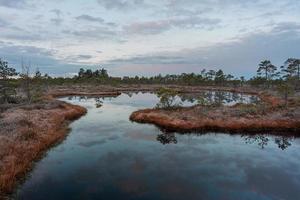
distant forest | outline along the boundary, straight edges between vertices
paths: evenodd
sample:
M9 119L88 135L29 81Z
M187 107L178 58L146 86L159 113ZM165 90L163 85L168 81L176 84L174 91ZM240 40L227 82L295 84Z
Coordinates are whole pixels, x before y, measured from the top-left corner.
M244 76L236 77L231 74L224 73L222 69L216 70L209 70L203 69L200 74L192 73L183 73L179 75L160 75L149 77L139 76L131 77L127 76L121 77L111 77L106 69L102 68L95 70L81 68L78 73L78 74L73 77L52 77L47 74L42 74L37 68L33 75L29 66L22 65L23 70L19 73L5 61L0 58L0 78L1 80L15 79L21 79L27 76L31 79L37 79L45 81L55 84L80 83L109 84L168 84L191 85L216 85L241 86L246 83L257 86L262 85L269 85L278 84L285 81L298 82L300 79L300 59L292 58L288 58L283 66L277 67L268 60L265 60L258 64L257 71L257 75L247 80Z
M122 77L111 77L106 69L102 68L95 70L81 68L78 73L78 74L73 77L69 78L56 77L56 78L48 76L47 74L43 75L37 70L34 77L39 79L48 80L49 83L57 84L78 83L105 84L167 84L190 85L210 85L233 86L237 87L247 84L254 86L268 86L277 85L288 81L289 83L298 85L300 78L300 59L293 58L289 58L282 66L278 67L272 64L270 60L265 60L258 64L257 69L257 75L247 80L244 76L236 77L231 74L224 73L222 69L216 70L209 70L203 69L200 74L192 73L183 73L179 75L160 75L149 77L140 76L130 77L126 76Z
M113 77L109 75L107 70L103 68L95 70L81 68L78 73L78 74L73 77L64 78L62 77L52 77L47 74L43 74L37 69L33 75L31 72L31 67L27 65L22 64L22 72L18 72L5 61L0 58L0 103L11 102L17 101L16 98L17 90L25 92L29 102L40 97L42 92L48 89L52 85L88 84L100 85L105 84L116 86L120 84L143 84L178 85L201 86L217 86L238 87L249 86L269 89L274 88L283 94L284 94L287 99L287 96L295 91L300 89L300 59L293 58L289 58L282 66L278 67L272 64L270 60L265 60L259 63L257 67L257 75L247 80L246 80L244 76L236 77L230 74L226 74L221 70L207 70L203 69L200 74L192 73L183 73L179 75L159 75L151 77L138 76L132 77Z

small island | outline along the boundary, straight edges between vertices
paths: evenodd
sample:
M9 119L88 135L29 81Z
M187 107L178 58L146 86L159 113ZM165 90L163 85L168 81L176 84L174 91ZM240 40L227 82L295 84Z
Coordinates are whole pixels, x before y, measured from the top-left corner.
M252 91L251 94L255 94L260 98L260 102L253 104L244 104L240 103L230 106L214 104L200 104L190 107L182 107L174 105L158 108L140 110L131 114L130 119L136 122L154 124L167 131L180 132L218 132L241 133L251 133L255 134L260 132L277 134L300 133L300 102L296 100L289 100L287 105L284 100L278 97L275 97L265 93L256 93ZM166 93L173 93L167 89ZM161 98L173 98L171 96Z

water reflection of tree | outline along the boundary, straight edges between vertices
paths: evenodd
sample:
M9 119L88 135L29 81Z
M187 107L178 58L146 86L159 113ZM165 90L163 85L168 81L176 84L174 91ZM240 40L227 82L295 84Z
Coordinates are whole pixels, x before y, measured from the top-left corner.
M103 100L102 102L103 98L99 97L96 97L95 100L96 103L95 104L96 108L99 108L103 106Z
M224 94L224 102L228 104L232 102L233 102L233 98L232 100L231 95L233 93L227 92L225 93Z
M203 92L199 92L191 94L184 93L182 94L178 94L178 98L179 97L181 102L190 102L188 103L203 102L198 104L212 105L219 106L226 104L237 103L258 103L258 99L256 96L240 94L240 93L231 92L223 91L201 91Z
M157 141L158 141L164 145L167 144L172 144L170 143L177 144L177 139L175 135L175 133L163 133L158 135L157 136Z
M206 100L210 103L208 104L212 104L214 102L213 97L214 96L212 91L208 91L204 93L204 98L206 98Z
M247 145L248 144L252 144L257 143L260 148L263 149L265 148L265 145L266 147L269 141L269 138L263 135L242 135L242 136L244 139Z
M229 93L228 95L228 92L220 91L216 91L214 94L214 103L215 105L219 105L219 106L224 104L226 103L230 103L232 102L232 98L231 100Z
M86 101L88 99L87 96L70 96L69 95L68 100L77 100L78 98L78 101Z
M275 138L275 143L279 146L277 147L283 150L287 149L290 145L291 147L291 143L293 139L291 138L286 137L282 136Z
M257 96L253 96L251 95L249 99L250 101L250 103L254 104L258 104L259 102L259 98Z
M133 96L133 92L127 92L127 94L126 92L127 96L131 98Z
M79 101L87 101L88 97L87 99L87 96L79 96Z
M242 135L247 145L248 144L252 144L256 143L261 149L264 149L268 144L270 140L266 135L258 134L260 135ZM276 143L279 149L285 150L292 145L293 138L285 136L276 136L274 142L275 140L275 145Z
M261 149L265 149L270 141L272 141L268 135L260 134L256 134L258 135L243 135L241 136L245 141L246 144L257 144ZM163 131L163 133L157 135L157 141L158 141L164 145L169 144L177 144L178 141L177 140L175 133L167 132ZM274 142L278 147L279 149L284 150L285 150L291 146L294 139L293 137L283 136L277 136L274 138ZM204 134L202 133L196 134L196 133L192 135L198 135L199 137Z
M180 98L181 102L185 102L194 103L196 101L195 96L196 95L184 94L179 94L178 97Z
M238 102L239 100L239 94L237 93L232 93L232 97L231 95L232 99L233 102Z
M255 104L259 103L259 98L256 96L251 95L247 95L240 93L224 91L212 91L208 90L210 91L203 91L195 93L182 93L176 94L173 98L173 100L180 104L185 102L193 104L208 105L220 106L225 105L229 105L233 103L250 103Z

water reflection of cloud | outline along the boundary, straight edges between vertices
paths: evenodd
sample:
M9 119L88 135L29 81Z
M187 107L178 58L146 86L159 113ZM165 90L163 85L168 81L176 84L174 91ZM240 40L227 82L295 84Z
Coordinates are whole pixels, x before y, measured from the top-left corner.
M163 179L159 182L160 187L158 188L159 192L163 198L164 199L184 200L189 199L195 199L200 200L209 199L209 190L207 190L208 186L202 185L197 184L197 185L186 184L187 180L185 178L178 176L169 176L166 174Z
M116 140L120 138L120 137L116 135L111 135L113 136L110 136L106 139L113 141L111 140Z
M119 125L120 124L127 124L129 120L119 120L115 123Z
M111 152L109 152L102 157L99 161L99 164L107 164L111 165L109 164L116 162L117 160L119 164L122 164L122 161L129 161L131 157L133 152L130 152L126 150L125 151ZM110 169L113 167L118 167L116 166L111 166Z
M262 167L258 168L254 167L249 167L245 170L246 176L247 174L246 181L246 188L251 188L258 193L264 195L272 194L273 199L300 199L300 195L299 188L297 184L296 180L300 178L300 174L296 177L291 176L284 170L278 167L272 166L274 167Z
M140 131L129 131L124 134L124 136L129 138L133 140L138 140L151 141L155 141L156 139L156 134L154 133L151 134Z
M19 196L22 196L21 200L22 199L43 199L46 197L42 194L47 191L48 188L56 188L58 184L59 185L60 185L62 189L63 185L58 183L53 176L46 175L42 177L35 182L34 181L30 184L25 186L26 192L20 191L17 195L16 199L19 199ZM53 191L55 192L48 192L47 198L50 199L55 199L55 194L56 196L58 191Z
M100 140L95 140L83 142L78 143L78 145L84 147L89 147L87 148L99 145L106 143L106 140L104 139Z
M97 172L96 174L95 170L87 168L80 168L82 169L78 170L76 174L74 179L78 182L87 182L91 181L95 179L96 176L97 178Z
M137 157L136 157L131 166L131 171L132 169L133 173L138 174L136 173L141 173L146 169L147 165L147 164L143 158Z
M54 150L61 153L63 153L66 149L64 145L63 145L59 146Z
M122 180L118 181L117 184L120 190L128 195L131 195L135 198L141 197L142 195L147 193L148 192L148 188L147 183L144 179L144 181L140 180L135 180L134 178L130 178L132 179Z
M99 125L93 125L95 126L81 127L76 129L76 132L79 132L81 136L82 135L86 137L104 136L106 136L110 135L118 130L116 127L107 127L103 126L99 127Z
M299 199L300 171L299 165L300 155L298 150L300 142L298 138L284 151L278 148L278 144L282 144L281 140L275 143L275 137L270 138L268 147L262 151L256 144L252 145L247 145L241 135L233 136L225 134L186 135L174 134L179 143L171 145L161 145L156 139L157 135L165 133L151 125L144 125L128 122L128 115L140 104L147 106L148 102L140 101L137 97L132 106L128 106L126 102L122 105L113 105L109 103L97 111L92 100L82 101L82 105L92 105L94 110L90 110L86 116L72 124L72 131L66 141L54 151L49 151L49 156L38 164L32 176L22 189L30 196L23 195L24 199L35 199L49 193L49 187L54 191L46 198L57 199L62 198L62 194L66 195L71 199L95 199L99 197L105 199L123 199L185 199L258 199L262 198L277 199ZM121 99L114 99L110 101L124 101ZM129 98L125 100L130 102Z
M178 142L181 143L189 145L215 145L219 143L218 137L219 136L214 134L212 135L216 138L211 137L211 136L209 133L204 135L190 134L186 134L184 135L180 134L176 134L177 139L178 137Z

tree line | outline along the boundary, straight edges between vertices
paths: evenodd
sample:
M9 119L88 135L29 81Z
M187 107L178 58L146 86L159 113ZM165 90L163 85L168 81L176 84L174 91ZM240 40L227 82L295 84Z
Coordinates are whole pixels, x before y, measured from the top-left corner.
M273 80L285 80L289 81L294 80L299 81L300 79L300 59L292 58L290 58L285 61L284 65L280 66L280 68L279 68L272 64L270 60L265 60L260 63L258 67L257 73L262 79L264 81L267 83Z
M44 87L43 88L45 82L42 80L46 80L50 77L46 74L42 77L42 73L37 69L32 77L30 69L31 71L30 65L25 65L22 61L22 72L18 72L12 67L8 65L8 62L4 61L0 57L0 104L17 103L24 102L31 103L38 100L41 97Z
M70 81L85 82L111 83L130 84L168 84L191 85L211 85L234 86L242 86L246 84L254 86L270 87L274 85L277 85L288 82L296 86L299 86L300 76L300 59L290 58L285 61L283 65L279 67L275 67L270 60L265 60L260 62L257 67L257 75L247 80L244 76L238 77L232 76L234 75L224 73L222 69L216 70L209 70L203 69L200 74L192 73L183 73L179 75L172 75L168 74L164 76L160 74L156 76L148 77L140 76L130 77L126 76L122 77L112 77L108 75L107 71L103 68L99 70L93 71L90 69L84 70L83 68L79 70L78 75L74 76L75 77L69 79Z
M122 84L174 84L181 85L220 86L243 87L244 85L267 88L274 87L274 86L287 97L294 90L299 89L300 79L300 59L294 58L289 58L284 62L282 66L277 67L269 60L265 60L260 62L257 67L257 75L247 80L244 76L238 77L224 73L222 69L216 70L208 70L204 69L199 73L184 73L177 75L160 75L149 77L140 76L131 77L127 76L121 77L113 77L109 75L107 70L103 68L95 70L81 68L75 76L67 78L59 77L52 77L47 74L43 74L37 69L33 75L30 72L30 65L26 65L22 62L22 72L18 72L5 61L0 58L0 103L13 101L17 89L21 88L22 93L29 103L38 97L41 90L46 88L50 85L79 84L109 84L113 85Z

